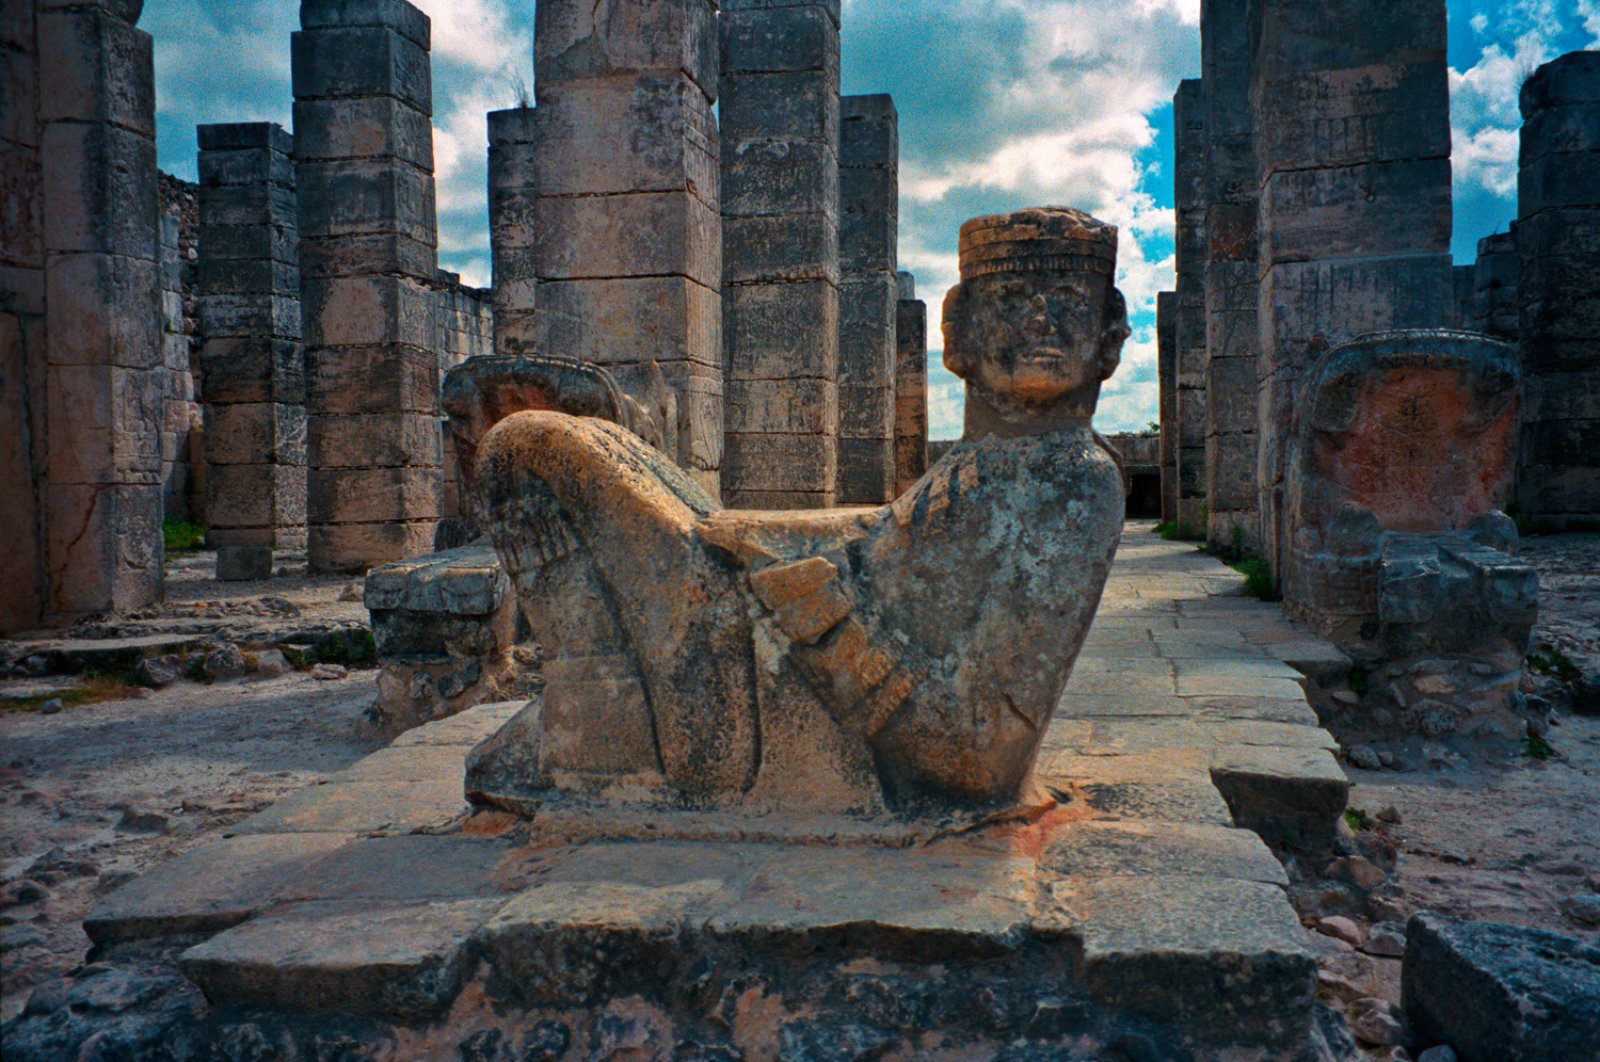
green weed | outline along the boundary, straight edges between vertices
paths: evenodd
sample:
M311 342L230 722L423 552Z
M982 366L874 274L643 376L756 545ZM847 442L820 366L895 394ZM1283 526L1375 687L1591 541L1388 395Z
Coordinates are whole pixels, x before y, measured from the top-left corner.
M1524 745L1523 754L1528 757L1541 762L1549 759L1554 753L1554 747L1544 739L1535 735L1530 735L1524 739Z
M198 551L205 546L206 528L202 525L175 519L168 519L163 524L163 533L166 552L169 556L173 555Z
M1344 814L1344 820L1349 828L1356 832L1376 829L1376 823L1364 810L1357 808L1348 808Z
M1271 602L1279 599L1274 583L1270 566L1261 558L1251 557L1233 564L1233 568L1245 576L1244 594L1259 600Z

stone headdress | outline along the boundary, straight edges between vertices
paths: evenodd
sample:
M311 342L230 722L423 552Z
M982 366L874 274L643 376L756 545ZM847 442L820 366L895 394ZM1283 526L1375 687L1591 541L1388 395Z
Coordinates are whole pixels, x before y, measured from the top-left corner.
M1003 273L1061 272L1112 275L1116 267L1118 228L1071 208L1043 207L972 219L961 226L959 237L960 275L963 283L981 276Z

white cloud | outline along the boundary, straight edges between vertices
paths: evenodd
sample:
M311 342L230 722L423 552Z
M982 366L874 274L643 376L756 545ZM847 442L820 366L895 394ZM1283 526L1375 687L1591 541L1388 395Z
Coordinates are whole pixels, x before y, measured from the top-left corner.
M1488 17L1484 13L1480 12L1471 17L1469 22L1470 26L1477 34L1481 35L1485 33L1489 23Z

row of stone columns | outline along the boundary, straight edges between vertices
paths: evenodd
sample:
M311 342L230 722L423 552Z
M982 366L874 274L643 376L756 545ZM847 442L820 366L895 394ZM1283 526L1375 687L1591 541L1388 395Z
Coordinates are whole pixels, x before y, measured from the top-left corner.
M1174 100L1176 204L1176 293L1169 306L1175 346L1173 446L1175 454L1176 504L1175 522L1183 536L1203 536L1208 528L1206 446L1207 432L1206 351L1207 316L1206 277L1207 248L1205 227L1207 178L1204 97L1199 79L1182 81Z

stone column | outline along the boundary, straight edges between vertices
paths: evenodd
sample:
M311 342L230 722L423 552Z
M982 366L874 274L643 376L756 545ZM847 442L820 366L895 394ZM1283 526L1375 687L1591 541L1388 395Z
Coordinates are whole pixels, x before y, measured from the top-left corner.
M38 44L33 0L7 7L0 21L0 70L4 70L4 94L0 96L0 490L6 500L0 507L0 535L7 547L0 551L0 636L31 628L41 620L46 592L44 577L44 532L41 504L47 455L45 447L45 400L48 363L45 341L44 248L42 226L43 194L38 126Z
M494 352L505 354L518 354L534 352L537 274L534 262L536 243L534 172L535 110L527 106L491 112L488 116L488 205L493 274Z
M836 500L840 320L839 169L839 0L801 0L787 5L768 0L724 0L722 18L723 95L720 112L723 141L724 309L728 386L724 491L729 505L754 508L827 508Z
M1521 265L1517 295L1521 305L1520 327L1526 390L1518 501L1524 515L1547 526L1600 529L1600 52L1570 53L1540 67L1521 89L1521 162L1516 239Z
M40 141L47 336L47 488L45 496L47 612L59 617L141 608L161 599L163 584L161 449L161 300L152 39L133 25L142 4L105 1L40 5L37 13Z
M1369 331L1445 325L1452 317L1450 136L1444 0L1357 0L1339 5L1299 0L1261 0L1254 35L1252 111L1258 161L1261 385L1258 416L1260 508L1266 552L1275 573L1280 573L1289 529L1282 514L1284 463L1299 380L1322 350Z
M842 504L880 504L894 498L895 468L894 449L898 207L898 116L890 95L844 96L841 101L840 150L840 336L838 370L839 426L837 501Z
M1515 231L1493 235L1480 240L1477 246L1478 255L1473 267L1473 299L1471 321L1467 328L1513 342L1518 340L1520 325L1520 309L1518 298L1520 264Z
M207 474L208 543L219 548L219 573L271 570L271 550L306 546L306 448L305 369L301 341L301 284L293 138L275 123L248 123L199 126L200 230L198 282Z
M902 271L897 274L896 352L894 386L895 419L894 423L895 497L901 495L920 479L928 468L928 400L927 389L928 367L927 308L925 303L915 297L915 279L911 273Z
M292 48L308 413L308 552L313 571L353 572L430 550L443 499L439 353L434 349L436 301L430 287L437 272L429 19L405 0L304 0Z
M1214 547L1254 549L1258 543L1256 434L1259 346L1255 158L1250 112L1250 25L1246 0L1204 0L1201 13L1206 170L1206 475L1207 539Z
M1178 483L1177 519L1181 535L1202 538L1208 530L1206 451L1207 430L1206 353L1206 198L1207 188L1204 98L1200 79L1182 81L1174 101L1175 136L1177 295L1175 327L1177 371L1176 384L1177 463Z
M676 437L665 444L680 465L714 496L720 488L723 412L719 137L711 106L717 100L717 10L711 0L639 0L596 4L593 0L540 0L537 6L533 167L536 192L534 245L539 307L534 319L535 346L543 354L574 357L604 365L635 398L648 396L655 364L676 396Z
M1160 433L1159 442L1159 462L1161 481L1161 523L1176 523L1178 510L1177 381L1177 357L1176 334L1178 306L1176 292L1160 292L1157 301L1158 372Z

